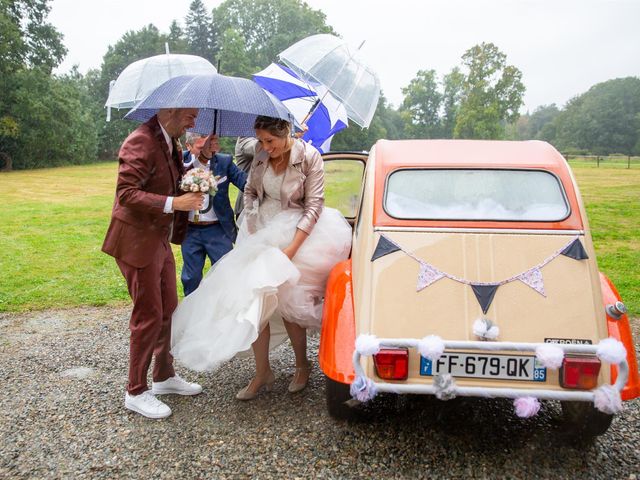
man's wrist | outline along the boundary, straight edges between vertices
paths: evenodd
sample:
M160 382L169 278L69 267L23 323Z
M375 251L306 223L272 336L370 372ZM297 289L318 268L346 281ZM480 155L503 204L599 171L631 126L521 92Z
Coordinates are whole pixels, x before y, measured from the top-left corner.
M201 151L199 155L199 157L200 157L208 161L212 158L213 154L209 157L205 156L203 152Z

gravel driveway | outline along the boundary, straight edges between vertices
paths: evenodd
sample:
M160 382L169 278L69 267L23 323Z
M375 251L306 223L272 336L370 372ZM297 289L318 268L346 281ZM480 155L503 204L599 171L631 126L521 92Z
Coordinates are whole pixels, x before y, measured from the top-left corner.
M634 479L640 475L640 401L626 402L625 412L616 418L609 432L592 443L576 444L561 436L558 405L545 402L539 416L522 421L513 414L510 400L457 399L446 403L424 397L376 398L375 412L366 421L348 423L332 420L325 411L323 378L316 365L310 386L298 395L287 394L286 388L293 371L293 355L287 346L280 347L272 357L277 378L275 391L250 402L237 402L233 395L252 378L252 360L234 360L218 373L199 375L181 370L186 379L201 382L206 392L196 398L163 397L175 412L168 420L152 421L127 411L122 407L128 355L128 308L87 308L13 315L0 313L0 375L3 387L0 396L0 478L277 478L573 478ZM640 320L633 321L635 339L640 339ZM317 339L310 340L313 355L317 350Z

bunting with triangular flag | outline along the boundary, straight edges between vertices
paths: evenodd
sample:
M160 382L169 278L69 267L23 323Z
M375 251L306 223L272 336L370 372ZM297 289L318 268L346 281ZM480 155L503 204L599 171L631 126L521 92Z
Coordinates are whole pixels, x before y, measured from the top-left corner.
M546 297L546 293L544 289L544 284L543 280L542 273L539 268L535 267L517 276L517 279L524 283L542 295Z
M589 258L582 244L578 238L577 238L566 247L562 250L561 254L574 259L579 260L584 260Z
M381 257L394 252L401 251L418 262L420 266L417 281L416 291L420 292L442 278L447 278L454 281L471 286L477 300L484 314L488 312L497 291L500 286L517 280L522 282L546 298L543 275L541 269L561 254L576 260L584 260L589 258L578 236L573 238L569 242L538 264L517 275L497 282L487 283L470 281L442 271L433 265L421 259L411 252L407 251L394 241L381 233L378 243L371 259L372 262Z
M417 290L418 292L429 286L445 276L444 274L431 265L422 261L420 264L420 271L418 275Z
M499 284L474 284L470 284L470 285L481 307L484 314L486 314L491 304L499 286Z
M400 247L393 243L383 235L381 235L375 250L370 261L374 261L379 258L388 254L401 250Z

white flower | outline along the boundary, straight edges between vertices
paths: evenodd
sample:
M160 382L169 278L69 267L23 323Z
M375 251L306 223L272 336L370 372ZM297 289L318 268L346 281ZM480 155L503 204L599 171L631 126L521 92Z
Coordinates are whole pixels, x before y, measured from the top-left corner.
M356 340L355 345L356 351L364 356L368 356L373 355L379 352L380 348L380 343L375 335L365 334L360 334Z
M620 413L623 408L620 392L614 387L610 385L603 385L594 391L594 406L603 413L612 414Z
M418 342L418 350L422 356L429 359L433 361L437 361L443 353L445 349L444 343L441 337L433 335L426 336Z
M547 368L554 370L558 369L562 364L564 357L564 351L559 346L552 344L543 344L536 347L536 358Z
M623 343L613 338L606 338L599 342L596 354L600 359L612 364L617 364L623 361L626 357L626 350Z
M482 339L487 340L495 340L499 335L499 327L493 324L491 320L484 318L479 318L474 322L473 327L473 333Z

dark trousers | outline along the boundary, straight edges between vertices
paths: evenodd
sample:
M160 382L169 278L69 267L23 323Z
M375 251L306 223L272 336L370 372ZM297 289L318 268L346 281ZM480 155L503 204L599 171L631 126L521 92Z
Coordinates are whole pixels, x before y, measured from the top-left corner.
M183 261L183 266L181 274L181 279L183 286L185 296L189 295L197 288L201 281L203 276L203 270L207 255L212 265L233 248L232 241L225 233L221 225L219 224L206 225L189 224L186 237L181 246Z
M175 375L173 367L173 358L170 352L171 316L177 306L177 295L174 257L168 242L164 242L161 248L156 252L150 264L143 268L136 268L116 259L118 265L127 282L129 293L133 301L133 309L130 320L130 354L128 392L133 395L137 395L147 390L147 373L153 356L155 360L153 372L153 381L161 382Z

